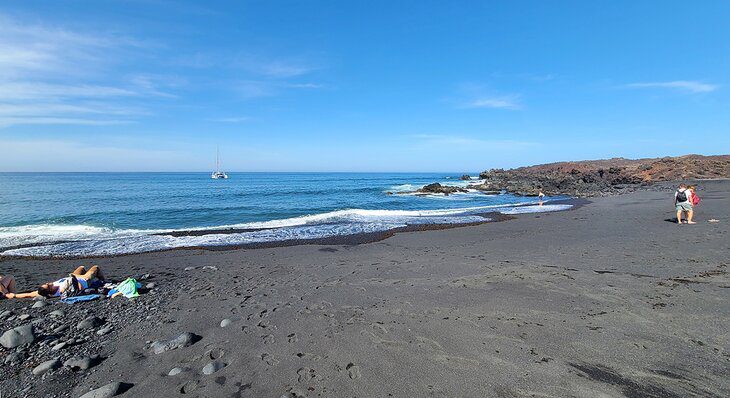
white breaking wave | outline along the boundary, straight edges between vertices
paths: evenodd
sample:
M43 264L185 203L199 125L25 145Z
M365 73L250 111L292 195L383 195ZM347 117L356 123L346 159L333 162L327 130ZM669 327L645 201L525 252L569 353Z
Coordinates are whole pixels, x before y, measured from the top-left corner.
M436 210L382 210L350 209L284 219L209 227L178 229L161 229L149 230L127 229L117 230L109 228L81 225L36 225L0 228L0 249L21 246L29 246L2 251L0 255L13 256L86 256L136 253L188 247L225 246L289 240L316 239L383 231L415 224L438 224L483 222L488 220L474 213L497 211L504 214L516 214L568 210L572 205L522 205L514 203ZM167 233L202 230L223 231L199 236L172 236ZM227 229L256 229L256 231L233 233L223 233Z
M4 251L1 255L12 256L41 256L45 257L62 256L89 256L112 255L137 253L189 247L203 247L230 246L259 243L295 240L318 239L367 233L382 232L409 225L408 223L361 223L328 224L270 229L256 231L225 234L211 234L195 236L148 235L115 239L87 240L13 249ZM488 221L488 219L477 216L466 216L462 217L440 217L429 221L433 223L467 223Z
M82 225L64 225L42 224L40 225L31 225L12 227L0 227L0 249L14 246L40 244L43 243L63 241L72 241L88 239L100 239L147 235L155 233L161 233L171 231L169 230L141 230L131 229L117 230L110 228Z
M561 211L570 209L573 205L563 204L556 204L552 205L546 204L542 206L538 205L520 206L504 210L500 210L500 213L512 215L517 214L535 213L544 212L550 212Z

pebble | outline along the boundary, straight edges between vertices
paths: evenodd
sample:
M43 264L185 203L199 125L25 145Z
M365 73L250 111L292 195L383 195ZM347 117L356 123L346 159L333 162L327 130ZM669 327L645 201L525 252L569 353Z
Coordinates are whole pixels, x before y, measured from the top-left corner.
M8 349L17 347L21 345L26 344L32 343L36 340L31 325L23 325L7 331L0 337L0 345Z
M57 351L62 349L68 346L68 343L66 342L62 342L55 345L50 349L53 351Z
M49 371L54 370L60 367L62 365L58 359L53 359L44 362L39 365L32 370L33 375L39 376L44 374Z
M108 326L97 331L96 334L101 336L110 333L112 330L112 328Z
M67 325L61 325L53 329L53 333L60 333L68 329L70 327Z
M212 374L226 367L226 364L222 362L214 361L216 362L211 362L204 366L202 370L203 374L208 375Z
M150 290L155 288L156 286L155 282L150 282L146 284L146 288Z
M160 354L164 352L172 350L189 346L193 344L201 338L193 333L186 332L173 339L166 341L155 341L151 346L155 354Z
M196 269L196 267L186 267L185 266L184 271L191 271Z
M23 314L18 317L18 319L21 321L23 321L28 319L32 316L29 314Z
M233 323L232 320L228 319L223 319L220 324L220 327L224 328L229 326Z
M175 376L188 370L187 368L179 367L175 367L168 372L168 376Z
M113 382L94 390L88 392L79 398L109 398L115 396L120 393L121 389L121 383L117 382Z
M26 358L26 354L25 353L21 351L22 352L14 352L6 356L4 362L6 364L17 364L22 363L25 359Z
M73 370L86 370L98 364L99 360L98 355L93 357L77 357L69 359L64 362L64 366L71 368Z
M62 317L66 315L65 311L58 309L60 310L55 310L49 313L50 316L53 317Z
M41 308L45 307L49 305L46 301L38 301L34 303L31 308Z
M0 320L2 320L6 318L11 316L13 314L12 311L8 310L6 310L1 312L0 313Z
M83 320L77 324L77 329L83 330L84 329L92 329L100 326L104 324L104 320L101 319L95 316L91 316Z

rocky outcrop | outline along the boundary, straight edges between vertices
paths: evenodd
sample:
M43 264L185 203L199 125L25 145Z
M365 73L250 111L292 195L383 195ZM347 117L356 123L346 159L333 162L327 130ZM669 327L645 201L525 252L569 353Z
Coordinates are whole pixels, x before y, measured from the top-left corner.
M417 193L428 194L440 194L449 195L455 193L462 193L469 192L465 189L460 187L452 186L441 185L440 183L433 183L425 186L416 191Z
M471 180L471 176L467 174L465 174L460 177L460 180L467 181L467 180Z
M563 194L580 197L603 196L631 191L658 181L671 181L713 178L730 178L730 155L713 156L688 155L683 157L633 160L618 158L604 160L573 162L565 162L525 167L507 170L495 169L480 173L480 177L485 182L472 188L487 191L504 190L520 195L535 196L541 191L547 194Z

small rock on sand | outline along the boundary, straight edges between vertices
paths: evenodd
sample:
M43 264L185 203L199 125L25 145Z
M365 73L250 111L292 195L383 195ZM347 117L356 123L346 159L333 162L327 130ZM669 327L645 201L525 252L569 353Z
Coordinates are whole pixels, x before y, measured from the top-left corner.
M65 311L58 309L60 310L55 310L48 314L52 317L62 317L66 315Z
M204 366L202 370L203 374L208 375L212 374L226 367L226 364L222 362L216 361L214 362L208 363L208 364Z
M104 335L105 335L112 331L112 328L108 326L106 327L101 329L96 332L96 334L101 336Z
M32 308L42 308L48 305L49 304L44 301L36 301L32 306Z
M59 333L63 332L69 328L69 326L67 325L61 325L53 329L53 333Z
M223 319L220 324L220 327L224 328L230 326L232 324L232 320L230 319Z
M4 362L6 365L9 364L17 364L21 363L25 360L26 356L25 352L20 351L22 352L14 352L6 356Z
M113 382L94 390L88 392L80 397L78 398L109 398L115 396L120 393L122 388L122 384L118 382Z
M77 324L77 329L81 330L88 329L92 329L100 326L104 324L104 320L95 316L91 316L83 320Z
M23 325L7 331L0 337L0 345L8 349L17 347L21 345L31 343L35 341L35 337L31 325Z
M33 375L39 376L44 374L49 371L59 368L61 366L61 362L57 359L53 359L44 362L37 366L32 370Z
M64 366L71 368L73 370L86 370L98 364L99 360L99 356L94 356L92 357L80 357L72 358L64 362Z
M152 345L153 352L156 354L160 354L164 352L172 350L189 346L193 344L201 338L193 333L186 332L171 340L165 341L155 341Z
M187 368L179 367L175 367L168 372L168 376L175 376L188 370Z
M55 345L50 349L53 351L57 351L62 349L68 346L68 343L66 342L62 342Z

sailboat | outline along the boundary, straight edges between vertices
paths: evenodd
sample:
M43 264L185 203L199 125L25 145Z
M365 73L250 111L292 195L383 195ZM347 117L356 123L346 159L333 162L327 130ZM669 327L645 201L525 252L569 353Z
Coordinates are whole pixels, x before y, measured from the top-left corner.
M228 179L228 177L225 172L220 171L220 155L219 148L217 148L216 165L216 171L211 174L211 178L214 179Z

